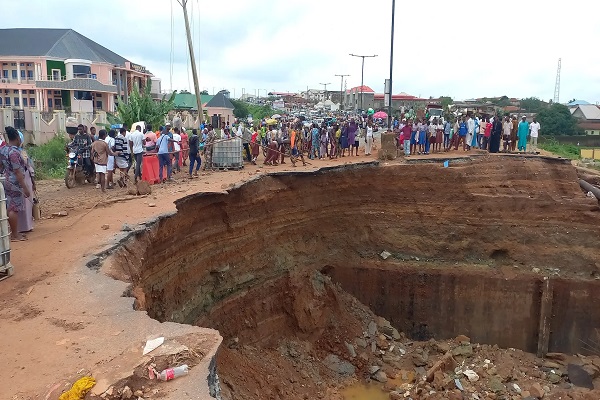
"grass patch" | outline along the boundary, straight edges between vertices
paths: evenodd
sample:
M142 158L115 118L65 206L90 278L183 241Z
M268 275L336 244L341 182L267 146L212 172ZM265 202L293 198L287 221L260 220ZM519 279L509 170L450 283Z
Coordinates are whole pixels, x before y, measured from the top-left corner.
M64 149L68 139L62 135L57 135L45 144L40 146L33 146L28 148L27 152L30 158L34 161L36 177L37 180L60 178L64 177L65 171L67 164L65 149Z
M580 149L578 146L571 144L562 144L554 139L548 139L543 142L539 144L539 147L546 151L553 153L561 157L569 159L574 160L580 159Z

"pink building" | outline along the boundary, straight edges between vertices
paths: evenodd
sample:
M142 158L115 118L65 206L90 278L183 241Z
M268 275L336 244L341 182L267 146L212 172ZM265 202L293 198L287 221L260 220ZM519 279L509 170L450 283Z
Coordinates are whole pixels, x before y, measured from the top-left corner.
M15 109L15 125L19 116L29 109L47 112L59 110L75 113L92 113L98 110L112 112L120 95L126 102L135 84L142 88L147 84L152 84L154 92L160 93L160 83L155 79L151 82L152 75L145 67L135 64L71 29L34 29L0 29L0 107Z

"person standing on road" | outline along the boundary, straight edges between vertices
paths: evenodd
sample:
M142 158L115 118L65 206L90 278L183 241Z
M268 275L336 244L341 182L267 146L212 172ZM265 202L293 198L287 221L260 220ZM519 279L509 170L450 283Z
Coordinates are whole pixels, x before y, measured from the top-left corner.
M182 165L185 166L189 155L189 137L187 133L185 128L181 128L180 132L181 140L181 149L182 155L181 157L182 161Z
M498 153L500 150L500 144L502 133L503 126L500 116L495 116L492 124L492 128L489 147L489 153Z
M465 137L465 150L470 151L471 149L472 142L474 137L475 127L475 123L472 117L469 116L469 117L467 121L467 133Z
M205 154L205 161L203 167L202 165L202 170L209 168L213 170L212 156L213 150L213 144L215 141L215 132L213 127L210 123L208 126L207 136L205 142L204 148Z
M526 152L527 141L527 137L529 134L529 124L526 120L526 116L522 116L522 121L519 123L518 128L518 150L521 152Z
M175 169L179 172L181 171L180 161L181 147L181 140L180 129L176 127L173 130L173 136L172 134L173 144L173 152L175 165L174 168Z
M129 180L128 171L130 163L129 162L129 144L125 136L126 132L126 128L122 127L117 135L115 139L115 153L117 154L115 157L115 163L120 172L119 178L117 182L121 188L127 185L127 181ZM97 188L101 188L98 185Z
M142 179L142 165L143 161L144 147L145 137L141 130L141 126L137 125L135 131L130 135L129 139L129 143L132 150L135 161L134 179L134 183L137 183L138 179Z
M516 115L513 115L512 118L511 140L511 152L515 152L517 144L518 123L518 121Z
M371 154L372 148L374 141L373 124L372 120L368 120L366 128L365 145L365 156L370 156Z
M537 121L535 117L534 116L532 124L530 124L531 147L531 152L535 155L538 151L537 145L538 141L539 132L541 128L540 124Z
M407 122L403 120L404 124L401 130L401 135L403 139L403 145L404 149L405 157L409 157L411 152L411 141L412 123L412 119Z
M511 148L511 138L512 124L508 116L507 115L504 119L503 126L503 152L509 152Z
M171 156L169 152L169 146L173 141L168 132L166 128L157 141L158 152L159 170L159 179L161 183L164 183L163 176L163 171L166 166L167 169L167 180L171 181L172 169Z
M19 150L20 142L20 138L17 130L12 127L8 126L5 130L8 141L7 145L0 147L0 163L3 170L5 179L3 182L5 192L9 226L11 231L11 241L19 241L26 240L26 235L18 233L18 214L25 209L25 201L29 201L32 194L26 184L25 180L26 166Z
M242 127L242 141L247 161L251 163L252 163L252 157L250 149L250 144L252 136L252 131L247 127L241 125L240 123L240 127Z
M459 150L458 149L462 141L463 147L463 151L467 151L467 145L466 138L468 134L468 129L467 122L465 117L463 117L461 122L459 124L457 139L455 143L455 150Z
M98 136L99 140L95 141L92 145L92 154L93 160L95 164L95 169L97 176L97 180L103 193L106 191L106 179L108 159L110 155L114 156L114 154L109 147L107 142L105 141L107 134L106 130L103 129L99 131Z
M107 163L106 184L106 189L113 189L114 185L113 178L115 166L115 155L109 155ZM108 146L111 151L114 151L116 131L113 129L111 129L105 139L104 139Z
M189 170L189 176L190 178L198 176L198 171L201 166L201 159L199 154L200 148L199 150L200 139L197 134L197 130L194 128L192 131L192 135L189 139L189 157L190 161ZM193 168L196 163L196 169L193 175L192 174Z

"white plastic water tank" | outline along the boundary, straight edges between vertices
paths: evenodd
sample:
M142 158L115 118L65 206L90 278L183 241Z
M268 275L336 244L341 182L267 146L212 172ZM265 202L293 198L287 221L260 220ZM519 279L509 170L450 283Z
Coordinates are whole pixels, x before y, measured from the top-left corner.
M241 138L236 137L228 140L219 141L213 145L213 153L212 157L213 167L218 168L230 168L234 169L243 167L243 157L242 153L243 147Z
M13 267L10 261L10 230L8 222L8 217L6 205L6 198L3 185L5 178L4 176L0 176L0 280L5 279L13 274Z

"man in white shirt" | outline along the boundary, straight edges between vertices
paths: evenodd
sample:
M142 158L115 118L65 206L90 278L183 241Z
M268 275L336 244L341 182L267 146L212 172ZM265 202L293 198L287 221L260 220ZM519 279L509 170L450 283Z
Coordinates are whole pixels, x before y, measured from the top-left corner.
M134 182L137 183L139 177L140 181L142 177L142 167L144 148L145 137L141 130L141 126L137 125L135 131L129 135L128 141L132 151L133 155L135 159Z
M472 117L469 117L467 124L468 131L465 139L466 149L470 151L472 142L475 132L475 122Z
M174 128L173 137L173 148L174 152L175 164L174 169L176 169L178 173L179 172L181 171L180 164L181 141L181 137L179 128Z
M533 154L537 154L538 153L537 144L540 128L541 129L539 122L537 122L535 117L534 116L533 121L530 125L531 148Z

